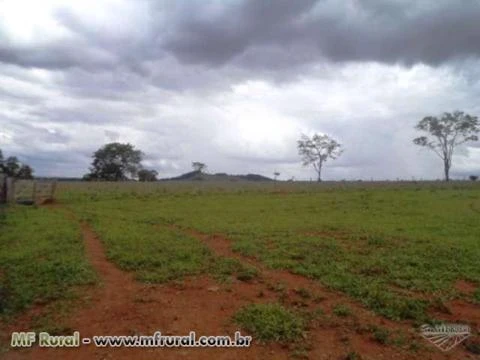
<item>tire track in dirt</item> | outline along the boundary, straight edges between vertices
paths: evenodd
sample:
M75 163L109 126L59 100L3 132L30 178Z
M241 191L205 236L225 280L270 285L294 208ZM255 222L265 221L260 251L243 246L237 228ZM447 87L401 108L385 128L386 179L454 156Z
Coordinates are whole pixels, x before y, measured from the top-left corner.
M133 275L118 268L107 259L103 245L88 224L80 223L87 257L99 276L100 285L82 289L80 304L88 303L80 308L75 308L69 318L61 320L73 331L79 331L82 337L91 337L95 335L151 335L157 330L166 335L185 335L192 331L196 331L197 335L233 335L237 328L227 321L238 309L258 294L259 288L240 283L234 284L229 291L213 291L207 290L218 287L217 283L207 276L186 277L182 282L159 285L148 285L135 281ZM11 350L1 356L5 359L36 359L43 360L55 358L70 359L205 359L288 359L288 350L278 344L260 345L254 343L251 348L178 348L174 349L158 348L97 348L93 345L85 345L72 349L59 349L34 347L29 349ZM28 319L32 312L19 316L19 321L9 327L7 332L18 331L30 331ZM65 215L76 221L75 215L57 204L51 207L53 211L63 211Z
M331 314L337 304L346 304L353 310L352 318L346 319L336 319L323 325L317 323L310 333L312 344L310 348L310 355L312 359L323 358L322 346L326 337L329 339L328 343L343 342L346 348L350 348L367 358L378 359L413 359L417 358L426 359L474 359L473 355L460 346L448 354L439 353L435 348L432 354L428 350L429 344L425 343L427 351L407 352L403 349L383 346L372 340L370 331L366 328L365 324L387 329L392 332L400 331L407 336L408 340L422 343L423 339L419 336L418 331L410 321L395 322L377 315L346 295L324 287L318 281L280 269L270 269L256 259L233 251L231 245L232 241L223 235L203 233L195 229L186 229L170 223L168 227L173 230L181 231L202 241L218 256L236 259L257 268L260 272L260 281L265 284L266 289L274 288L277 283L286 285L288 293L285 302L289 305L297 307L305 307L310 310L321 308L327 314ZM302 289L306 289L310 295L308 299L298 295ZM319 302L314 299L321 299Z

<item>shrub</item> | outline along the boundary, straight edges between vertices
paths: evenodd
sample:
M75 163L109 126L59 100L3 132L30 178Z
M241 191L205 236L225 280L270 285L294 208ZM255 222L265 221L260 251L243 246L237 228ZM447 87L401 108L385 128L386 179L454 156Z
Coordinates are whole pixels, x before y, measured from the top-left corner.
M338 306L337 304L333 310L333 312L334 314L340 317L346 317L351 315L351 310L347 305L339 304Z

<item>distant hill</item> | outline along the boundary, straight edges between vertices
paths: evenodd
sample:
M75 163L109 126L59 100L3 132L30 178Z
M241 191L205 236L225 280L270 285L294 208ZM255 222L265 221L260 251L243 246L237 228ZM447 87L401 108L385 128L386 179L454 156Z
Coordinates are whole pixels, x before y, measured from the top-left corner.
M273 181L273 179L261 175L255 174L249 174L245 175L237 175L239 178L250 181Z
M238 175L231 175L224 173L208 174L202 173L199 171L194 171L186 173L179 176L170 178L160 179L160 181L273 181L273 179L260 175L256 174Z

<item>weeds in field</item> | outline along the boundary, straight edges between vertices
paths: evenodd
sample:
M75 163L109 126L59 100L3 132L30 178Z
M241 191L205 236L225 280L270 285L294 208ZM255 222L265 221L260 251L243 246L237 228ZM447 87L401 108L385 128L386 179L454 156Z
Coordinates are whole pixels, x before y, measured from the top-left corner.
M390 334L389 330L384 328L378 327L374 327L373 330L373 339L379 343L382 344L386 344L389 342L390 338Z
M346 317L351 315L352 313L351 308L346 305L342 304L339 304L334 307L333 312L336 315L340 317Z
M480 287L478 287L475 291L473 295L475 301L479 303L480 303Z
M361 357L357 352L353 351L350 352L346 355L345 360L360 360L361 358Z
M251 266L243 265L243 266L238 272L236 276L238 280L243 281L248 281L252 280L258 276L258 270L255 268Z
M295 289L296 294L298 294L301 298L306 299L308 299L312 297L312 296L309 290L304 288L298 288L300 289Z
M211 273L217 280L222 281L227 281L233 277L235 277L241 281L248 281L252 280L258 276L258 271L255 267L241 263L239 260L231 258L220 257L212 258L212 263L209 269L209 273Z
M305 322L303 318L295 314L281 305L274 303L269 304L254 304L248 305L239 310L234 316L234 321L254 336L256 340L263 341L275 341L286 342L293 341L301 337L305 329Z

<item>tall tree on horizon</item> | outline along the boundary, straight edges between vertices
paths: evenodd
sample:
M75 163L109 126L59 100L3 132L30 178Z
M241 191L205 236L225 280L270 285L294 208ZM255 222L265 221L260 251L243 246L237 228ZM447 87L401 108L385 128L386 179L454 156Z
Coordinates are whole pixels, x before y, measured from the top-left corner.
M138 173L142 169L141 162L144 155L142 151L136 150L134 146L129 143L125 144L114 142L103 146L92 155L93 160L92 165L90 168L90 173L84 176L84 179L89 180L118 181L122 181L131 179L135 179Z
M456 147L469 141L477 141L479 136L475 135L480 132L478 118L467 114L461 111L456 111L452 113L445 112L441 117L428 116L424 118L417 124L415 128L420 131L427 132L431 137L424 136L418 137L413 140L414 144L430 149L438 156L442 159L444 166L444 175L447 182L450 180L449 172L452 165L452 157Z
M321 182L321 175L323 164L329 159L337 159L343 152L342 145L326 134L314 134L311 138L303 134L300 140L297 141L297 146L299 154L302 158L303 166L312 165L317 173L317 181Z

